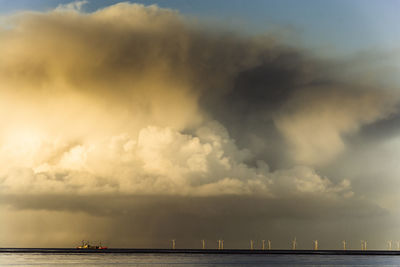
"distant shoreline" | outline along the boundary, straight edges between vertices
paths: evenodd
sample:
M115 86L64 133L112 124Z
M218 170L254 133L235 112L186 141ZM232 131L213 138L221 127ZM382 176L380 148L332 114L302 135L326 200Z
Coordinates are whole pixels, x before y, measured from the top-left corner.
M100 250L92 249L61 248L60 248L0 248L0 253L62 253L66 254L70 253L75 254L100 253L118 253L133 254L138 253L169 254L244 254L252 254L267 255L271 254L304 255L362 255L393 256L400 256L400 251L376 250L369 250L365 251L359 250L277 250L264 250L256 249L252 250L248 249L225 249L221 250L215 249L132 249L126 248L122 249L116 248Z

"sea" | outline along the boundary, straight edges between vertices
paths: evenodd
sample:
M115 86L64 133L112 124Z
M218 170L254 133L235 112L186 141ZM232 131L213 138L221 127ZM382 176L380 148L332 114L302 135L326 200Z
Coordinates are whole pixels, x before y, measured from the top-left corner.
M366 255L287 255L261 254L193 254L181 253L168 254L146 253L115 253L97 253L91 254L83 253L0 253L0 266L39 266L43 267L66 266L83 266L87 267L120 266L162 266L166 267L175 266L180 266L185 267L194 266L198 267L205 266L216 266L220 267L231 266L316 266L400 266L400 256Z

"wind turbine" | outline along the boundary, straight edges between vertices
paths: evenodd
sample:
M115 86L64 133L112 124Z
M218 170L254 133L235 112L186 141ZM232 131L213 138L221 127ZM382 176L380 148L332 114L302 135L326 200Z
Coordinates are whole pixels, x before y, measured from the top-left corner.
M218 242L218 249L221 250L224 248L224 240L219 239Z
M268 249L271 250L271 242L272 241L268 240Z
M292 241L292 250L295 250L297 245L297 243L296 236Z
M388 250L392 250L392 241L390 240L391 241L387 241L388 249Z
M315 240L313 241L314 245L314 250L318 250L318 240Z
M205 240L202 240L202 249L205 249Z
M172 242L172 249L175 249L176 242L175 244L176 240L175 239L171 240Z
M361 249L362 251L366 251L367 249L367 241L365 240L361 240Z
M346 244L347 244L346 240L343 240L342 242L343 246L343 250L346 250Z

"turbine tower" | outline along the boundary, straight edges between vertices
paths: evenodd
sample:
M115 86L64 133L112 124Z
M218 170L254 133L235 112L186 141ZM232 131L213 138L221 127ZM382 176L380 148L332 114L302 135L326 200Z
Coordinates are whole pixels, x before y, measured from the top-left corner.
M392 241L390 240L391 241L387 241L388 249L388 250L392 250Z
M205 240L202 240L202 249L205 249Z
M297 243L296 236L292 242L292 250L296 250Z
M367 241L365 240L361 240L361 249L362 251L366 251L367 249Z
M224 249L224 240L219 239L218 242L218 249L220 250Z
M347 244L346 240L343 240L342 242L343 246L343 250L346 250L346 244Z
M313 241L314 245L314 250L318 250L318 240L315 240Z

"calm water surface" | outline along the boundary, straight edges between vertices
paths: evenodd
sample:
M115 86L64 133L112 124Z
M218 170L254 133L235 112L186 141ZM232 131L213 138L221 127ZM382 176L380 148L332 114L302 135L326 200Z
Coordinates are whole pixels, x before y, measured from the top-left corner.
M98 267L111 266L194 266L217 266L221 267L230 266L265 266L269 265L282 266L377 266L400 266L400 256L362 256L340 255L228 255L216 254L212 255L208 254L195 255L191 254L70 254L17 253L2 253L0 256L0 266L41 266L45 267L52 266L94 266Z

